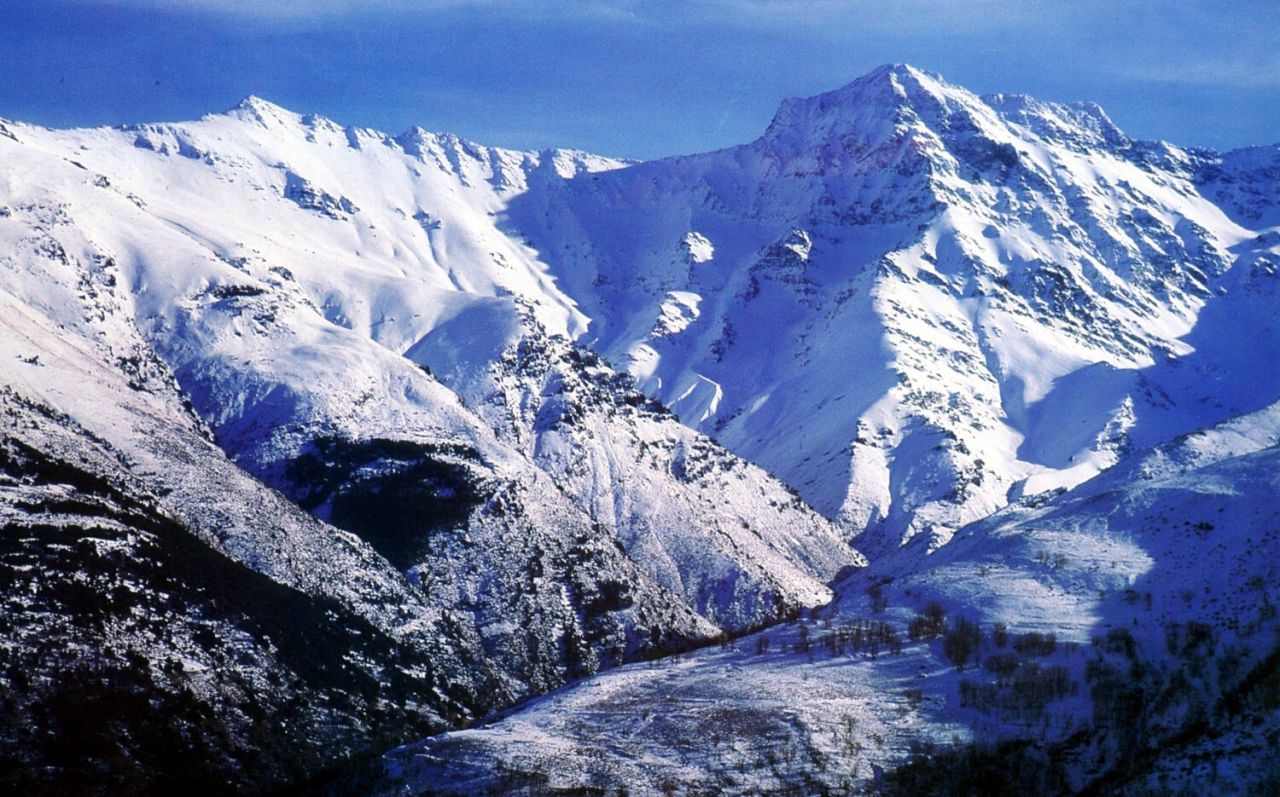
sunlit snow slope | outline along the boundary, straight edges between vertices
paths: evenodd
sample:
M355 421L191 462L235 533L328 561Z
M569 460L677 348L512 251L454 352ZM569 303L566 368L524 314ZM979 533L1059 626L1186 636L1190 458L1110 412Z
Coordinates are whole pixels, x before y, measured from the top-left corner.
M913 67L890 65L831 93L785 102L761 138L743 146L586 175L513 200L510 215L592 322L584 338L692 425L782 478L822 512L844 523L868 551L882 551L922 532L936 548L959 526L988 514L1013 498L1078 483L1115 462L1122 453L1255 408L1280 396L1277 377L1254 366L1276 351L1269 284L1276 257L1276 148L1219 154L1131 140L1095 105L1042 103L1024 96L977 96Z

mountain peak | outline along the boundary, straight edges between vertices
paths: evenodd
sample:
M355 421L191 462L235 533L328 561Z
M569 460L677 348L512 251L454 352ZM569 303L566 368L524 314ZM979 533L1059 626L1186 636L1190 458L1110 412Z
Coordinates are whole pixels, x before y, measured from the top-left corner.
M244 96L230 111L250 111L281 110L280 107L256 95L251 94Z
M299 119L298 115L280 106L252 94L245 97L226 112L227 116L256 122L264 125L272 121L282 121L288 119Z
M926 70L904 63L885 63L850 82L846 87L862 84L889 81L902 85L920 85L926 83L933 83L946 85L946 81L940 74Z
M964 88L947 82L942 76L903 63L884 64L838 89L808 97L784 100L759 142L786 161L821 149L841 156L866 152L915 130L949 148L974 134L996 143L1030 135L1074 149L1124 150L1134 142L1093 102L1058 103L1038 100L1024 94L989 94L980 97Z
M864 151L897 137L909 124L921 122L933 127L956 111L967 111L970 116L991 114L976 96L946 82L941 76L904 64L896 63L883 65L835 90L808 97L789 99L783 102L761 139L763 144L783 158L794 157L817 146L832 145L845 152Z
M949 93L969 94L948 84L940 75L922 70L907 64L893 63L880 66L837 89L804 98L794 98L783 101L777 116L785 116L788 111L826 112L833 108L860 105L870 105L883 109L934 104Z

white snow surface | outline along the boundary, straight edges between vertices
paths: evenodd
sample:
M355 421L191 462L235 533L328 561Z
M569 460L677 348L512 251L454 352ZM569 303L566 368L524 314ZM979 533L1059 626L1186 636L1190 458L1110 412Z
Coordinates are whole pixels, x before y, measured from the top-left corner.
M195 123L62 132L8 124L22 151L82 163L81 185L106 176L105 192L130 198L153 229L129 244L144 259L157 259L152 239L187 251L149 269L137 300L157 339L175 340L172 301L229 285L262 285L321 318L324 340L344 348L343 330L396 356L448 333L451 347L437 346L436 376L472 380L533 323L597 351L690 425L778 477L872 551L888 550L923 532L936 549L958 528L1022 496L1079 483L1116 462L1124 447L1156 443L1269 403L1280 388L1223 343L1245 333L1269 352L1277 337L1266 319L1277 248L1273 148L1220 154L1130 140L1094 104L1049 104L1018 95L977 96L911 66L885 66L834 92L786 102L758 141L717 152L636 164L573 152L512 153L417 129L395 137L290 112L255 98ZM239 409L202 407L241 461L256 473L285 454L278 441L247 440ZM303 338L274 363L299 375L326 361L347 389L316 393L358 397L349 368L320 341ZM278 427L293 396L276 392L267 429ZM207 341L212 354L225 358L234 323Z
M891 65L826 95L786 102L760 140L728 150L631 166L557 185L558 197L513 200L509 218L537 248L591 322L583 339L675 407L694 383L715 386L715 409L681 417L784 479L815 507L859 533L872 565L838 583L838 599L811 619L654 665L634 665L573 685L486 725L430 739L387 755L387 789L473 790L534 784L563 789L627 787L634 794L681 788L738 792L866 786L925 742L1021 736L1064 743L1097 717L1087 693L1089 662L1113 662L1131 636L1136 656L1162 674L1177 670L1176 633L1197 622L1214 629L1216 650L1263 667L1274 643L1278 575L1272 560L1280 503L1276 414L1280 233L1275 229L1275 148L1222 154L1130 140L1093 104L1061 105L1001 94L981 98L915 68ZM988 628L1054 635L1061 644L1043 662L1063 667L1078 691L1054 701L1034 724L964 704L958 674L936 642L877 659L795 651L801 632L819 641L855 621L880 618L900 629L931 600ZM1273 710L1248 732L1215 724L1195 737L1196 761L1172 738L1157 789L1222 777L1221 788L1245 791L1264 781L1278 717ZM679 290L699 297L697 316L672 335L654 335L672 316L669 297ZM1174 697L1148 715L1152 734L1175 728L1189 710ZM686 255L688 229L716 242L714 259L694 265ZM1230 683L1199 680L1192 665L1191 702L1212 703ZM1087 786L1091 769L1072 764L1072 787Z

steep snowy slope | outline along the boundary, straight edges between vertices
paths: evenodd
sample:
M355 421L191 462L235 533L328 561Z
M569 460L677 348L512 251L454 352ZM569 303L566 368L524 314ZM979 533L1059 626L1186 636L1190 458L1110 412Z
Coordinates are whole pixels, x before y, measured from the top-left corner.
M981 98L910 66L883 67L835 92L784 103L760 140L732 149L585 175L512 200L510 222L535 245L592 323L584 339L697 428L786 481L816 508L864 535L859 546L879 552L924 531L933 545L1020 495L1075 484L1113 463L1126 446L1140 447L1273 401L1277 386L1227 365L1212 382L1172 374L1199 347L1262 331L1264 348L1275 344L1274 329L1229 328L1243 277L1229 273L1238 259L1273 263L1276 240L1257 231L1274 220L1274 152L1216 154L1130 140L1093 104L1060 105L1007 94Z
M1272 228L1280 224L1280 143L1269 146L1251 147L1220 154L1212 151L1193 151L1195 178L1203 193L1239 223L1252 229Z
M363 356L340 344L349 333L310 318L287 293L277 303L239 271L163 229L85 170L58 158L9 153L1 159L5 194L0 220L0 386L4 391L4 591L11 612L1 630L7 741L5 782L66 791L109 774L127 784L214 776L233 788L264 788L312 775L352 754L471 718L630 656L647 655L710 637L717 629L639 571L607 530L576 509L548 477L506 446L429 376L370 342ZM359 537L318 521L237 467L216 446L187 389L207 412L221 396L263 421L266 407L308 407L309 430L243 427L235 433L270 453L304 442L280 480ZM173 708L173 748L159 747L137 711L117 718L92 706L114 700L161 701ZM377 390L400 414L360 416L352 390ZM191 334L166 338L165 361L142 333L170 324ZM105 742L74 762L60 745L80 736ZM308 389L281 396L289 368ZM197 343L225 349L223 358L196 359ZM223 677L227 660L238 660L244 678ZM101 666L101 691L81 681ZM341 406L346 396L340 425L324 406ZM186 661L203 676L182 677ZM346 368L345 384L327 369Z
M825 583L843 567L866 563L841 540L838 530L761 470L725 452L707 438L684 427L664 409L634 390L631 377L614 372L596 355L559 336L548 336L532 318L525 318L525 334L501 352L486 371L471 377L466 369L449 382L505 439L515 441L574 498L582 509L614 531L630 555L663 586L683 594L698 612L727 628L743 628L773 620L791 609L824 603L831 597ZM409 352L410 357L449 373L467 339L491 335L494 307L472 309L435 330Z
M519 153L488 149L416 129L396 139L292 113L252 98L231 112L186 125L62 132L13 125L15 159L61 164L60 183L38 183L48 203L76 203L70 224L119 269L130 313L236 462L315 513L365 537L403 569L420 563L398 538L405 526L459 523L500 528L544 529L579 524L561 494L619 536L650 578L685 595L705 616L733 627L749 626L828 599L826 583L841 567L862 562L831 523L794 501L778 483L703 439L698 442L672 418L649 417L640 433L629 413L593 414L595 433L578 436L577 478L552 482L458 402L457 397L414 364L439 366L431 340L452 339L469 319L481 319L470 340L443 354L459 387L469 374L489 373L505 343L523 335L578 334L586 321L527 248L500 232L493 219L510 195L618 163L571 152ZM747 482L722 514L723 485L674 473L669 458L617 457L612 441L642 439L657 449L685 447L691 468L735 467ZM470 511L494 486L478 491L473 483L489 471L523 486L507 494L510 512L500 521ZM370 498L388 490L413 504L397 516L370 511ZM619 405L629 386L604 380L591 399ZM471 600L464 590L441 587L445 603ZM669 495L683 496L670 511L649 511ZM29 202L18 183L12 204Z
M1279 571L1270 551L1280 542L1280 463L1275 408L1145 454L1135 468L1115 470L1052 500L1018 505L965 529L926 562L903 551L848 578L836 603L807 619L739 640L731 647L611 671L536 701L491 725L436 737L391 753L384 760L385 793L501 793L514 787L628 789L629 793L658 794L673 787L739 792L796 789L809 793L864 787L881 794L962 793L1171 793L1213 783L1218 793L1252 793L1277 777L1273 753L1280 731Z

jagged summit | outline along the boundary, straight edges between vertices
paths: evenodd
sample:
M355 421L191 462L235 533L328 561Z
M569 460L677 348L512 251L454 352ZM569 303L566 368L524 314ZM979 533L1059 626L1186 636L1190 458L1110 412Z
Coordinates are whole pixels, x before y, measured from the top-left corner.
M281 106L250 93L226 111L225 115L241 118L245 118L264 123L269 119L279 119L291 117L295 119L300 119L300 115Z
M889 63L878 67L836 89L810 96L784 100L755 146L762 146L785 162L799 158L828 162L835 154L841 162L860 157L882 145L910 138L929 140L941 145L923 150L953 150L957 138L976 136L997 144L1030 135L1078 149L1096 148L1125 149L1134 143L1095 102L1049 102L1019 93L977 94L947 81L942 75L904 63ZM432 131L416 125L395 136L347 127L315 113L300 114L251 93L222 115L265 125L292 124L349 133L362 132L398 145L413 155L435 149L487 160L500 154L506 157L528 157L552 165L561 176L619 166L626 162L610 158L584 166L595 157L575 150L554 148L534 153L490 147L451 133Z
M886 64L835 90L783 102L760 141L776 152L796 155L826 146L835 146L845 153L858 155L908 136L936 140L952 150L959 140L976 135L993 142L1005 142L1030 136L1079 149L1091 147L1116 150L1130 146L1132 141L1095 102L1047 102L1022 94L994 93L980 96L947 81L941 75L904 64Z
M948 83L940 74L920 69L905 63L891 63L882 65L838 88L820 93L808 98L794 98L784 101L783 105L817 99L826 101L861 102L876 99L887 99L896 103L910 103L928 92L935 95L958 88Z
M938 106L947 102L949 95L963 91L950 86L938 76L904 64L888 64L880 67L840 88L808 97L785 99L760 140L785 149L799 149L828 140L837 140L847 145L856 142L865 144L891 137L914 118L936 115Z
M280 107L263 98L253 94L249 94L245 96L229 110L251 110L259 108L278 108Z

